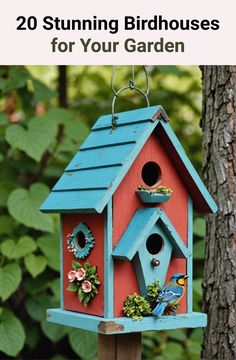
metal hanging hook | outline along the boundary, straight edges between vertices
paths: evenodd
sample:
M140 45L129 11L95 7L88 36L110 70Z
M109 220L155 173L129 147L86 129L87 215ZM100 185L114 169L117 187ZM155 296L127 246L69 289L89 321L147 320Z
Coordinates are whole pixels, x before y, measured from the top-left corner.
M114 66L113 69L111 79L111 88L114 95L112 103L112 130L114 130L115 129L117 124L116 121L118 117L115 113L115 104L118 97L121 93L128 89L132 91L135 90L145 97L145 99L147 103L147 107L151 106L150 105L149 98L148 99L149 91L149 81L146 66L143 66L144 73L145 75L146 87L145 91L142 90L135 85L135 74L134 65L131 65L131 71L132 77L130 81L129 80L129 85L123 87L117 91L115 90L114 86L114 82L115 74L117 66Z

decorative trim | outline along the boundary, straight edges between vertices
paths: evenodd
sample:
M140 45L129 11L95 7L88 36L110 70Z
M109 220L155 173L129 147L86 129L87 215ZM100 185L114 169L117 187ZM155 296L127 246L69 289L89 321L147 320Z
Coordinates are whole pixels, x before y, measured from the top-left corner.
M64 215L60 214L60 304L61 308L64 308L64 283L63 278L64 274L63 267L63 258L64 260L63 251L63 216Z
M192 290L193 292L192 285L192 281L193 273L192 275L193 267L193 258L192 256L187 259L187 274L189 277L187 283L187 309L188 313L192 313ZM187 242L188 250L189 250L192 255L193 253L193 207L192 200L190 196L188 196L188 235Z
M112 231L113 227L112 222L112 198L106 208L105 214L104 243L104 317L113 317L114 313L114 265L112 255L113 248L112 245Z
M117 334L155 330L163 330L183 328L190 328L205 327L207 324L207 318L206 314L194 312L190 314L182 314L162 316L161 318L157 319L152 316L143 318L142 320L134 321L130 318L125 317L111 318L103 318L96 316L59 309L47 309L47 320L50 322L68 326L82 329L104 334Z
M83 259L88 256L95 244L95 241L92 233L90 229L87 225L82 222L73 229L73 233L68 235L67 236L67 240L68 248L69 252L72 252L75 257L81 259ZM85 246L81 248L78 244L76 237L80 231L83 234L85 238Z
M136 211L128 226L120 239L118 244L115 248L112 253L113 257L123 259L132 260L134 256L137 252L144 241L157 222L160 221L164 228L168 236L174 245L174 256L180 258L188 258L191 254L180 237L172 224L163 210L159 208L141 208Z

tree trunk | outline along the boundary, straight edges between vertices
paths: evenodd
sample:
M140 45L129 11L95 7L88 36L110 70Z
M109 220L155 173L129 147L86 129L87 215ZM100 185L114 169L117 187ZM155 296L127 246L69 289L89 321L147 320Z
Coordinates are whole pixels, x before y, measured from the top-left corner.
M67 108L68 104L67 93L67 66L65 65L60 65L58 66L59 72L58 86L59 98L59 106L62 107Z
M218 212L214 215L206 215L207 227L205 261L205 265L203 281L203 292L204 310L208 315L208 326L205 330L202 359L209 360L236 360L236 354L236 66L202 66L203 84L203 102L202 123L204 138L204 153L203 174L206 185L218 204Z

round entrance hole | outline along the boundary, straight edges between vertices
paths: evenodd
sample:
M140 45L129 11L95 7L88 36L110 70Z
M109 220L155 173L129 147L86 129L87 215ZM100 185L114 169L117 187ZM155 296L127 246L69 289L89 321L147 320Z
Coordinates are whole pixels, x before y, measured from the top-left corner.
M153 255L157 255L162 249L164 245L164 242L162 237L158 234L154 234L156 233L152 234L147 238L146 245L146 247L149 253Z
M86 243L86 239L84 233L81 231L79 231L76 235L76 241L79 248L83 249L85 247Z
M161 177L161 169L159 165L155 162L150 161L145 164L142 169L142 178L145 184L149 186L150 187L155 186L160 179Z

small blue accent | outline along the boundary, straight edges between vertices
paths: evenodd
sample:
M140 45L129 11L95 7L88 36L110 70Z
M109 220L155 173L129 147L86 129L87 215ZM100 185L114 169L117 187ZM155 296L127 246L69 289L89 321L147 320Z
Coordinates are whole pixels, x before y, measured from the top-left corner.
M59 180L48 197L39 209L44 212L96 212L101 213L112 197L117 188L125 176L153 131L162 142L163 130L165 139L171 142L172 149L166 149L171 154L173 152L177 153L179 163L186 169L195 187L189 185L188 190L193 199L194 205L198 211L206 212L206 208L198 208L198 198L201 197L208 206L210 212L215 212L217 207L214 201L187 157L181 145L175 135L167 120L167 116L161 106L153 106L151 107L119 113L115 132L111 128L111 115L103 116L97 120L90 134L80 148L78 152L66 168L65 172ZM182 182L186 183L184 177Z
M136 193L140 200L144 203L164 203L168 201L170 199L171 195L172 194L164 194L152 192L145 190L136 190Z
M73 229L73 233L68 237L67 242L69 250L76 258L83 259L88 256L95 244L95 241L92 233L90 228L85 224L82 222ZM78 245L77 236L79 232L82 232L85 238L85 244L83 248Z

